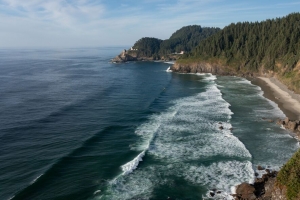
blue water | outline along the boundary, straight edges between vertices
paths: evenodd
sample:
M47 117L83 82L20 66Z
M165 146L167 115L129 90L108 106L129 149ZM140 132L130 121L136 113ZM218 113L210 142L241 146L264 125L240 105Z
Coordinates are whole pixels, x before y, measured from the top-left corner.
M109 60L119 53L122 47L99 48L10 50L4 49L0 50L0 194L1 199L168 199L208 199L210 189L216 189L222 192L214 198L231 198L227 195L234 191L234 186L242 182L252 182L257 164L278 170L298 148L297 142L288 133L277 125L263 118L274 119L285 116L274 103L264 98L260 89L244 79L236 77L218 77L208 74L178 74L165 71L171 64L159 62L134 62L123 64L112 64Z

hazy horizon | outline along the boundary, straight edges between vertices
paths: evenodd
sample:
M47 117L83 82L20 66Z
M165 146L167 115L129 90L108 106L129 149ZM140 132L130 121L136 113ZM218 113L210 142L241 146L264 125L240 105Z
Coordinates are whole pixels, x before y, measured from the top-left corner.
M174 32L184 26L193 25L200 25L204 27L217 27L221 28L232 23L247 21L262 21L268 19L285 16L293 12L298 12L297 8L300 4L300 1L290 0L284 2L277 0L271 2L254 0L253 1L203 0L178 0L174 2L169 0L145 0L138 2L132 0L110 1L109 2L90 0L78 0L74 1L64 0L54 0L50 1L34 0L23 1L21 0L0 0L0 38L0 48L62 48L124 46L129 46L142 37L154 37L162 39L167 39Z

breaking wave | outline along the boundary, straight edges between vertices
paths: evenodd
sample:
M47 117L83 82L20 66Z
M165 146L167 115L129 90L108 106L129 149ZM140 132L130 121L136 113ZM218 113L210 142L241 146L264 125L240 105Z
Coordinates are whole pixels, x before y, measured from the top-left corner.
M227 102L222 98L222 94L214 81L217 77L205 74L203 81L208 81L206 91L194 96L184 98L173 101L173 105L166 111L162 113L152 115L147 122L138 127L135 132L140 138L139 142L131 146L132 150L141 151L133 160L122 166L123 174L110 183L105 193L100 199L130 199L134 198L147 199L153 197L155 189L161 186L174 184L170 177L176 177L190 184L205 188L208 192L206 197L209 198L209 190L215 188L220 191L221 196L231 198L227 195L234 192L234 187L242 182L252 182L254 178L251 160L252 156L243 143L231 133L232 126L230 122L232 113ZM138 168L138 164L145 155L154 161L151 165L144 165Z

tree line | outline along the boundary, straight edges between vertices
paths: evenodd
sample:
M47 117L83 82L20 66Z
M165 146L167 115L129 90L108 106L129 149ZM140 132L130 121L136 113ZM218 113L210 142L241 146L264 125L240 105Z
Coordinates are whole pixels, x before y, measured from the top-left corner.
M292 70L296 65L300 57L300 13L292 13L286 17L263 21L264 22L252 22L254 23L247 22L231 24L218 33L207 39L201 41L197 47L189 54L183 57L183 59L194 58L200 58L205 60L213 58L216 58L223 61L226 65L235 65L235 67L240 69L243 68L253 71L258 71L261 66L268 70L276 70L276 62L280 62L287 67L286 70Z
M190 60L217 61L238 71L265 73L275 72L280 79L292 89L300 91L300 13L292 13L285 17L267 20L260 22L240 22L235 24L233 23L227 26L221 31L204 40L201 41L197 47L193 49L190 53L185 55L180 58L179 62L187 62Z
M189 26L183 27L172 34L170 38L166 40L163 40L155 38L145 37L140 39L134 44L133 49L138 49L139 55L149 57L155 56L159 57L167 55L173 53L178 52L178 53L182 51L189 52L199 44L199 42L216 33L221 30L218 28L214 28L202 27L198 25Z

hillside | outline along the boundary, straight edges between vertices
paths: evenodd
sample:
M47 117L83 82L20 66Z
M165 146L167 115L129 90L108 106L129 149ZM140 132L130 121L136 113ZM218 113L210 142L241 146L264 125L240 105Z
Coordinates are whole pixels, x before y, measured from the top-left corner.
M173 33L169 39L163 40L155 38L145 37L140 39L133 45L131 49L127 50L125 54L121 54L114 59L113 58L113 62L121 62L135 60L158 60L162 59L169 60L176 60L182 54L177 54L182 51L189 52L197 46L199 42L216 33L221 30L218 28L214 28L202 27L198 25L193 25L191 26L185 26Z
M171 53L184 51L185 52L189 52L197 46L198 46L201 41L209 37L210 36L215 34L221 30L218 28L214 28L202 27L198 25L194 25L192 26L187 26L180 29L173 33L169 39L165 40L161 43L159 54L162 55L166 55Z
M277 176L277 179L275 185L275 192L277 191L276 195L278 195L278 193L284 193L287 198L287 199L291 200L296 199L300 199L300 150L299 149L293 156L282 168L279 172Z
M202 40L197 47L193 49L190 53L183 56L177 62L173 69L175 71L186 70L201 71L210 70L210 72L222 72L222 74L255 74L276 76L291 89L300 93L300 13L293 13L285 17L253 23L248 22L238 23L227 26L221 31L205 40Z

